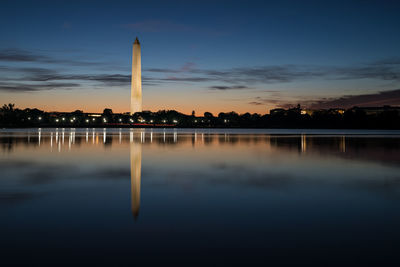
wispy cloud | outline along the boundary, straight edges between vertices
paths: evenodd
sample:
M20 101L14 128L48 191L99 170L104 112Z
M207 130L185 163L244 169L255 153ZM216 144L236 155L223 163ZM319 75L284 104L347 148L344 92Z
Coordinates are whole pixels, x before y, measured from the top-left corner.
M0 62L14 62L19 63L28 62L35 63L58 64L62 65L81 66L85 66L102 65L106 64L104 62L90 61L78 60L62 59L43 54L36 52L29 51L17 48L9 48L0 50Z
M32 91L53 90L57 89L61 90L82 87L98 88L102 86L114 87L115 86L125 86L128 90L131 79L131 74L109 74L105 73L95 74L69 74L63 73L54 69L27 67L12 67L0 66L0 73L11 73L14 75L0 75L0 91L17 92ZM142 76L142 81L143 85L156 85L168 80L173 81L175 78L158 79L146 76Z
M34 54L30 52L23 50L12 48L14 49L6 49L0 50L0 61L19 62L34 62L41 61L46 62L51 59L48 58L48 57L40 55Z
M295 100L296 97L289 97L286 95L280 94L276 94L265 97L258 96L253 98L248 104L253 105L268 105L283 108L289 108L299 104L304 107L312 109L346 108L351 108L356 106L361 107L368 107L388 105L395 106L400 106L400 88L395 90L387 91L382 91L374 93L357 95L344 95L339 97L325 98L299 97Z
M278 105L276 106L286 105L288 100L286 96L283 96L279 94L277 94L273 96L263 97L258 96L253 98L253 101L249 102L250 105Z
M79 87L82 86L78 83L45 83L33 84L11 83L1 83L0 81L0 91L9 92L29 92L40 91L61 89L66 90Z
M122 85L130 83L131 79L131 75L113 74L70 74L48 73L33 73L35 74L22 78L22 80L31 81L46 81L69 80L92 81L102 82L109 85Z
M144 85L153 86L160 86L172 83L188 83L199 84L201 88L218 91L245 90L254 88L258 85L291 83L300 81L343 80L354 80L369 79L377 81L383 81L400 82L400 58L394 57L371 62L350 66L279 65L243 67L220 69L201 69L193 62L187 62L177 68L143 68L144 74L142 80ZM105 69L98 73L93 73L93 65L105 67L102 63L94 61L83 61L78 58L66 60L40 53L15 48L0 50L0 91L15 92L50 90L66 90L80 87L89 88L102 88L102 86L126 87L128 91L131 78L130 73L122 71L111 73ZM334 105L339 106L393 104L398 103L396 92L372 94L368 96L344 96L338 99L303 99L299 100L310 106L325 106ZM264 105L287 106L290 100L287 96L270 96L260 99L249 99L248 104L253 105ZM68 73L68 66L88 66L87 72L82 71L78 74L74 73ZM154 30L162 26L157 22L138 24L134 27L149 27ZM270 90L262 90L261 86L257 86L259 93L274 93ZM167 28L180 28L173 24L167 24ZM40 63L34 66L24 63Z
M254 105L265 105L263 103L255 101L252 101L247 104Z
M186 70L165 68L151 68L143 70L150 73L181 74L179 77L175 76L173 80L180 81L204 82L206 81L223 82L229 84L237 84L241 85L256 84L265 84L288 83L304 80L350 80L369 79L391 81L400 81L400 60L395 58L354 66L343 66L339 67L331 66L316 66L294 65L261 66L255 67L243 67L219 70L190 68Z
M145 72L160 73L172 74L177 73L191 72L195 70L196 64L193 62L186 62L182 67L178 69L160 68L152 68L144 69Z
M239 86L213 86L209 87L210 89L215 90L237 90L244 89L248 89L250 88L246 86L242 86L238 85Z
M380 60L375 61L369 64L372 65L379 66L396 65L400 65L400 57L394 57L392 58L388 58Z
M371 94L355 95L346 95L342 97L320 100L309 100L308 103L306 102L304 103L312 108L336 108L334 107L350 108L356 106L362 107L369 106L380 106L385 105L400 106L400 89L396 89L398 90L384 91Z

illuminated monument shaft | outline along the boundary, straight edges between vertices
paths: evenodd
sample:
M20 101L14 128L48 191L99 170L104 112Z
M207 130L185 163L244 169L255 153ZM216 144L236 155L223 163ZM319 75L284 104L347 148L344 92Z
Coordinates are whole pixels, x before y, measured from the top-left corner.
M130 111L131 115L137 112L142 112L142 91L141 68L141 51L140 44L138 39L137 37L133 45L132 58L132 65L131 88L131 109Z

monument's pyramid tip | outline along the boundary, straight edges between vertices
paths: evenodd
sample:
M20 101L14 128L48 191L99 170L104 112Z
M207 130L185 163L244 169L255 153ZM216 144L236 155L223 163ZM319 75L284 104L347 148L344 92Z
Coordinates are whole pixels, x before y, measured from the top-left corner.
M139 39L138 41L138 37L136 37L134 44L140 44Z

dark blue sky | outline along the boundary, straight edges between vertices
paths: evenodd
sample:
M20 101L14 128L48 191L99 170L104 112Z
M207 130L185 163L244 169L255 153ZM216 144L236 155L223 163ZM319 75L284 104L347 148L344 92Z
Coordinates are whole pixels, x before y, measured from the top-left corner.
M329 106L331 102L340 105L339 99L345 98L347 105L352 98L360 99L357 95L370 95L368 103L349 103L359 105L400 104L399 94L400 72L400 2L396 1L152 1L2 1L0 13L0 97L4 102L13 102L22 107L33 106L53 110L83 109L87 111L98 111L107 106L117 111L128 111L131 53L131 46L136 35L142 43L142 57L144 100L144 108L155 110L167 108L189 112L193 109L200 112L207 110L214 112L235 110L239 112L247 111L264 113L274 107L301 104L309 106ZM378 97L380 102L374 102Z

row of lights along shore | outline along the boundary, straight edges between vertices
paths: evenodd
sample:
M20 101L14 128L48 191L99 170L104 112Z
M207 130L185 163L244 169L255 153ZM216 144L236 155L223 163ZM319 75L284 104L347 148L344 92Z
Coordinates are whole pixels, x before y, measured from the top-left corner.
M74 117L68 120L72 123L76 122L76 118ZM143 119L139 120L137 122L144 123L147 121ZM107 119L106 118L102 118L103 122L106 123L107 123ZM174 119L172 122L177 125L178 121ZM66 118L64 117L60 119L62 120L61 121L64 122L66 121ZM56 118L54 121L58 123L60 120L59 118ZM131 123L135 123L133 119L129 119L130 124ZM42 118L40 115L37 119L41 122ZM89 119L85 119L85 122L88 123L91 121ZM120 118L119 117L118 122L122 123L122 119ZM162 123L167 123L167 120L163 119L165 120L162 120ZM149 123L154 123L154 120L149 120ZM94 122L97 120L94 118L92 118L92 121ZM226 123L230 121L225 119L224 122ZM33 118L29 117L26 119L30 120ZM195 123L199 122L197 121L199 120L194 120ZM201 120L201 122L204 122L204 120Z
M76 118L74 117L68 120L72 123L76 121ZM137 122L144 123L147 121L143 119L139 120ZM61 121L64 122L66 121L66 118L64 116L62 119L61 117ZM106 118L102 118L103 122L106 123L107 123L107 119ZM60 119L58 118L57 118L53 121L58 122L60 122ZM40 121L42 120L42 117L40 115L37 119ZM85 119L85 122L88 123L91 121L89 119ZM122 119L120 117L117 121L122 123ZM129 119L129 122L134 123L134 121L133 119ZM174 123L178 123L178 121L174 119L172 122ZM154 120L149 120L149 123L154 123ZM162 120L162 123L167 123L167 120ZM93 123L95 121L97 120L94 118L92 118ZM29 117L26 119L30 120L33 118ZM197 122L197 120L194 121Z

